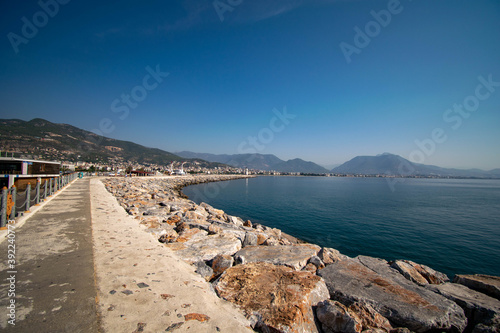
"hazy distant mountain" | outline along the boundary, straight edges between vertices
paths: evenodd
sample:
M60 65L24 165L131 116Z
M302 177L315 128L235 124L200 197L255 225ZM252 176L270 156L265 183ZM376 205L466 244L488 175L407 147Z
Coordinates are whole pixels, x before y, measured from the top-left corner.
M217 154L197 153L185 151L175 153L179 156L187 158L200 158L209 161L222 163L236 167L253 169L258 170L286 172L317 173L327 173L328 170L312 162L308 162L298 158L292 160L284 161L271 154L236 154L232 155L224 154Z
M108 163L111 161L134 162L152 164L167 164L173 161L184 161L181 157L160 149L150 148L131 142L107 138L85 130L66 124L56 124L39 118L28 121L13 119L0 119L0 151L13 151L38 156L45 159L57 160L80 161ZM208 166L207 162L199 160L200 164ZM221 164L212 164L216 166Z
M337 164L321 164L321 166L322 166L328 170L330 170L341 165L340 163L335 163Z
M406 176L428 176L451 177L467 177L490 178L500 178L500 169L488 171L477 169L464 170L460 169L443 168L436 166L413 163L397 155L385 153L377 156L358 156L331 170L331 173L357 175L383 175Z
M500 178L500 168L498 168L496 169L491 170L488 172L492 177L499 178Z
M291 172L312 173L328 173L328 170L321 166L315 163L302 160L302 159L298 158L286 161L277 164L273 166L273 169L283 172Z

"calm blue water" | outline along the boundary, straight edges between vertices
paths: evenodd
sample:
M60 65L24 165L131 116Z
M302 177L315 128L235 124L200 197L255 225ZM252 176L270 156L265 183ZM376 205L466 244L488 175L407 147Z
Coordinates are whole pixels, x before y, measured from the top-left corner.
M396 191L392 193L385 179L370 178L284 177L260 177L256 178L198 185L186 188L182 191L197 203L204 201L233 215L279 229L303 240L323 246L335 248L349 256L366 255L388 259L408 259L424 264L450 275L480 273L500 276L500 180L466 180L406 179L396 186Z

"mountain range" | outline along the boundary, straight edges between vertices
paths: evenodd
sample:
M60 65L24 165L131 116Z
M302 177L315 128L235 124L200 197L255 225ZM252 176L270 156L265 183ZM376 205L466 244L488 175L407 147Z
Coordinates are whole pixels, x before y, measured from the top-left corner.
M16 119L0 119L0 151L13 151L40 156L44 159L57 160L111 163L126 163L159 164L164 165L174 161L185 161L185 159L166 151L155 148L149 148L132 142L112 139L66 124L56 124L39 118L28 121ZM194 160L202 166L220 166L220 163L208 163L202 160Z
M500 169L496 169L488 171L477 169L470 169L466 170L449 168L443 168L436 166L413 163L397 155L386 153L375 156L358 156L331 170L331 172L336 174L357 175L375 175L398 176L425 176L448 177L465 177L488 178L500 178Z
M197 158L212 162L217 162L240 168L245 168L257 170L287 172L295 172L315 174L328 173L329 170L315 163L302 160L298 158L285 161L280 159L274 155L270 154L232 154L234 155L222 154L196 153L188 151L175 152L179 156L187 158Z
M285 161L271 154L220 154L196 153L184 151L175 154L156 148L149 148L132 142L112 139L66 124L57 124L38 118L28 121L13 119L0 119L0 151L14 151L31 154L45 159L75 161L110 163L134 163L166 165L174 161L182 161L195 162L203 167L211 167L229 165L235 167L269 171L288 172L298 172L306 174L318 174L329 173L349 175L421 176L451 177L500 178L500 169L486 171L478 169L463 170L413 163L397 155L386 153L375 156L358 156L331 170L325 168L315 163L302 160L298 158Z

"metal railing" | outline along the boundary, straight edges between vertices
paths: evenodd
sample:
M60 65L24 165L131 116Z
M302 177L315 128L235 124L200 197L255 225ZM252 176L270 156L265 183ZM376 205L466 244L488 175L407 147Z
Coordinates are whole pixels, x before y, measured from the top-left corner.
M23 191L17 191L15 185L8 189L5 187L1 190L0 205L0 227L5 227L8 220L13 220L23 212L29 212L31 207L39 204L48 197L54 194L74 180L78 177L78 173L71 173L73 174L62 175L62 176L46 179L42 186L40 179L38 179L34 188L31 188L31 183L28 183L26 189Z

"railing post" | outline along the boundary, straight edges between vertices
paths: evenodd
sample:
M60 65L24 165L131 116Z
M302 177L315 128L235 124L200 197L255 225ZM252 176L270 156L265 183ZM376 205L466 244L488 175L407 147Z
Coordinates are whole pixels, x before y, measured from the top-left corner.
M47 197L47 180L45 180L44 185L44 192L43 199L45 200Z
M8 191L6 187L5 186L2 190L1 198L0 217L0 227L5 227L7 222L7 197Z
M9 217L10 220L14 220L16 216L17 190L16 186L14 184L11 188L12 196L12 208L11 213Z
M36 188L36 192L35 203L37 206L40 202L40 181L41 180L37 179Z
M28 212L29 212L30 207L31 195L31 185L32 184L28 183L26 189L26 196L25 211Z

